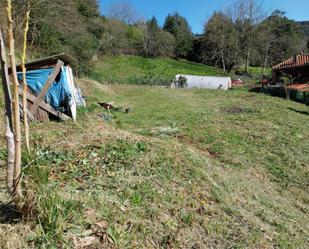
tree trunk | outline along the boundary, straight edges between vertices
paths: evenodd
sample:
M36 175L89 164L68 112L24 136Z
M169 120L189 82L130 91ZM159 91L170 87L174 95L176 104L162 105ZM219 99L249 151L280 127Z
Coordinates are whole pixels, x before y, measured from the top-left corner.
M1 50L0 58L1 66L2 82L5 101L5 117L7 149L8 156L7 161L7 187L9 194L13 194L14 190L13 180L14 178L15 153L15 146L13 130L12 111L12 102L10 90L9 85L9 80L8 69L6 61L6 56L2 33L0 28L0 52Z
M7 0L7 8L8 28L9 50L9 55L11 64L13 84L13 108L14 124L15 146L15 157L14 180L14 190L13 198L16 205L18 206L22 198L21 183L21 140L20 123L19 100L19 93L18 95L19 86L16 69L15 52L14 41L13 30L12 9L11 0Z
M290 94L289 85L290 84L286 83L285 88L284 86L286 97L286 99L289 100L289 94L290 96L289 92Z
M221 51L221 60L224 73L225 71L226 73L226 65L224 57L224 53L225 52Z
M9 194L13 194L14 192L15 187L14 186L14 174L15 154L15 146L14 135L10 126L9 123L8 117L6 115L6 130L7 150L8 155L7 162L7 187Z
M250 46L248 46L246 57L246 60L245 71L247 75L249 70L249 66L250 60L249 62L250 58Z
M234 53L233 60L229 68L228 73L230 73L235 65L238 55L238 41L236 41L235 45L235 49Z
M29 29L29 25L30 7L28 3L28 9L26 15L25 25L24 32L23 51L22 56L22 65L23 85L23 92L22 96L23 108L23 120L24 124L25 140L27 152L30 153L29 128L28 120L27 107L27 94L28 88L26 80L26 69L25 65L26 59L27 37L27 34Z
M264 76L267 63L269 50L270 46L270 41L267 45L264 56L264 61L262 71L262 76Z

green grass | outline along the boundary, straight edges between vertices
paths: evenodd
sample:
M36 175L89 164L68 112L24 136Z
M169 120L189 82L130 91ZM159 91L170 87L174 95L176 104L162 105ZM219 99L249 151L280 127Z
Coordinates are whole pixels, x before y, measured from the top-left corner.
M163 85L169 85L176 74L210 75L211 76L222 75L222 71L216 68L184 60L177 60L169 58L156 58L152 59L135 56L106 56L96 63L91 76L97 80L109 83L136 84Z
M158 85L169 86L174 78L176 74L183 74L209 76L218 76L227 75L229 74L224 74L223 70L218 68L197 63L196 63L181 59L177 60L169 58L147 58L136 56L127 56L124 55L120 56L105 56L95 63L90 76L92 78L105 83L129 84L146 85ZM234 80L240 78L247 85L252 85L261 80L262 74L262 67L249 67L249 75L240 76L236 75L233 70L230 75ZM265 72L266 75L270 75L271 71L268 67Z
M25 183L30 189L29 199L33 201L35 209L32 218L23 223L11 224L0 224L0 245L12 244L11 248L73 248L74 244L93 239L91 248L113 247L120 248L308 248L308 215L309 145L308 116L297 111L309 112L308 107L301 104L260 94L250 93L243 89L229 91L172 89L157 87L129 85L105 85L89 80L79 80L79 84L87 98L88 107L80 110L78 122L31 124L33 156L23 158ZM105 111L97 105L98 101L114 101L115 106L130 106L133 112L127 114L112 112L113 122L106 122L100 117ZM5 144L2 137L0 149L0 169L3 176L5 171ZM8 199L3 181L0 193L0 203L6 203Z

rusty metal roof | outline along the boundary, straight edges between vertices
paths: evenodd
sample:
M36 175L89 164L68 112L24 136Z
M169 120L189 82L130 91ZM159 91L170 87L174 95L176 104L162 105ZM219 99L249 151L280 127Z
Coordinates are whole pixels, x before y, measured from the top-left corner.
M301 53L300 54L286 60L276 65L271 69L275 70L286 69L286 68L301 67L307 65L309 65L309 55L308 55Z

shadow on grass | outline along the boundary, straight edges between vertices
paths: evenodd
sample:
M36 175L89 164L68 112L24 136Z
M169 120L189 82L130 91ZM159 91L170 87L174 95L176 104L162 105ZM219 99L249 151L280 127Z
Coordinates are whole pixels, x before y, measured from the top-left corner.
M259 86L257 87L253 87L249 89L249 92L260 93L261 93L262 88Z
M309 112L305 111L301 111L290 107L288 107L288 109L301 114L305 115L309 115Z
M22 216L21 213L16 210L13 205L9 204L0 203L0 224L14 224L18 223L22 220Z

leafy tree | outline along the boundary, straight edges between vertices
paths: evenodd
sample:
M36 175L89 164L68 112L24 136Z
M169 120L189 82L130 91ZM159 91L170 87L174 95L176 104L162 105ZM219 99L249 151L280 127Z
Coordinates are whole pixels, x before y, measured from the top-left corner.
M99 9L99 5L97 1L98 0L75 0L77 9L80 13L83 16L89 18L96 17L100 16Z
M127 25L126 32L127 46L126 53L131 54L138 55L142 53L141 50L141 48L143 40L143 34L142 30L139 29L138 26L134 25L129 25L128 27Z
M107 20L104 25L104 31L102 37L100 41L100 51L105 54L109 54L116 55L122 53L124 49L128 47L127 31L127 27L123 22L113 19L115 20Z
M158 45L157 46L158 48L156 56L166 56L173 57L174 55L176 41L174 36L168 32L166 32L162 30L160 30L157 34L157 41Z
M284 12L276 10L260 24L259 28L260 32L259 33L261 37L260 42L260 46L259 48L264 57L263 66L272 65L276 64L289 57L296 54L305 49L306 44L305 43L304 35L300 32L299 27L295 21L291 20L286 17Z
M239 48L238 45L238 39L236 29L232 19L227 16L221 12L215 12L206 24L205 27L205 35L204 40L203 53L205 57L205 61L221 65L224 71L231 71L236 62L238 55Z
M147 56L145 57L167 56L172 56L174 55L175 45L175 39L173 35L169 33L162 30L159 26L156 18L154 17L145 23L141 22L138 27L142 30L143 34L143 41L141 49L142 51L142 55Z
M263 74L267 66L278 63L287 58L306 49L305 39L301 33L296 22L285 17L284 12L278 11L274 11L270 16L263 19L263 9L254 0L242 0L235 3L226 11L215 12L206 24L204 32L204 39L199 38L195 46L198 52L204 58L203 62L222 66L224 70L230 71L234 65L244 65L247 70L249 65L264 66Z
M163 28L163 30L173 34L176 40L175 55L178 57L186 57L189 55L193 48L193 36L191 30L187 21L184 17L180 15L177 12L172 15L170 13L166 18Z

